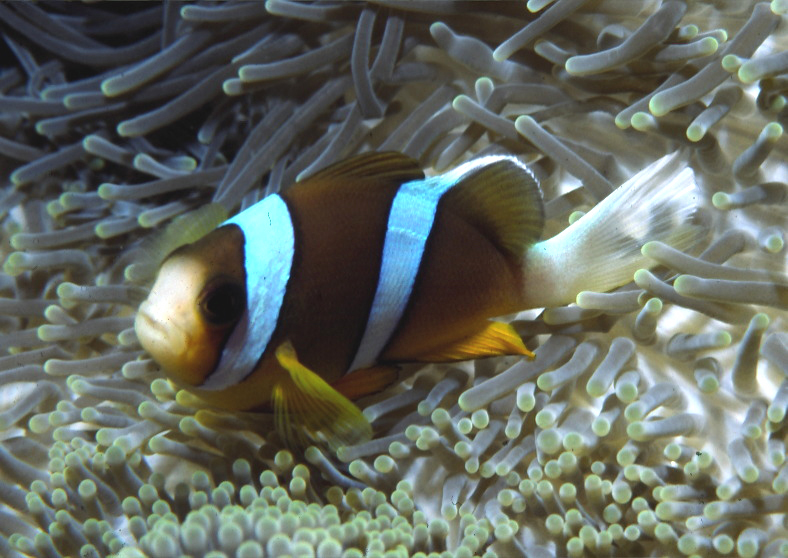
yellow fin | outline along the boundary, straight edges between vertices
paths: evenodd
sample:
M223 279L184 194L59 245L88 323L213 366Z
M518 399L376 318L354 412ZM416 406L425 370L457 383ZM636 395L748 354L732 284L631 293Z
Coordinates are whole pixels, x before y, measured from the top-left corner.
M496 247L518 260L523 257L527 248L541 238L544 225L544 205L541 191L536 179L525 166L512 158L505 158L483 166L467 175L442 198L441 204L473 225L490 239Z
M308 178L308 180L315 180L359 178L374 178L389 182L393 181L402 182L424 178L424 174L417 161L403 154L396 152L371 152L354 156L331 165Z
M273 401L276 427L285 442L291 443L297 440L304 445L304 432L315 441L325 441L334 450L343 445L351 445L369 439L372 433L370 424L357 407L315 373L304 366L299 361L292 345L289 341L280 345L275 352L276 359L282 368L288 372L288 376L274 386Z
M396 380L398 375L398 369L394 366L380 365L356 370L343 376L338 380L330 385L349 399L354 400L381 391Z
M457 342L422 355L417 355L416 360L426 362L444 362L468 360L477 358L508 355L523 355L533 359L535 355L524 346L522 339L510 324L499 322L490 322L482 330Z

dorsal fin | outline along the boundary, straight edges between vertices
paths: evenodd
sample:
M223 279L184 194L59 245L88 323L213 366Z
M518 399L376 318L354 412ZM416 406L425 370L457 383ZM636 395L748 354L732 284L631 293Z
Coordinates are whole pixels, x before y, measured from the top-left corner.
M441 204L473 225L489 238L499 249L517 259L522 258L526 249L540 239L544 225L544 205L541 191L534 175L522 164L514 158L490 157L493 161L486 165L481 159L478 170L472 170L462 177L459 183L444 195Z
M417 161L399 152L388 151L390 152L371 152L357 155L333 164L323 169L305 180L318 181L341 178L345 179L352 178L374 178L389 182L404 182L424 178L424 174Z

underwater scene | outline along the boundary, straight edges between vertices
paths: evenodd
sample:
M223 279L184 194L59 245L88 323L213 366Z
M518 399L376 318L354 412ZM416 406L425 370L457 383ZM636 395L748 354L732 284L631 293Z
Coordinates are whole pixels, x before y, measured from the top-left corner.
M788 556L788 265L785 248L788 206L788 1L708 0L326 1L70 2L0 2L0 557L241 558L547 557ZM471 306L474 318L451 320Z

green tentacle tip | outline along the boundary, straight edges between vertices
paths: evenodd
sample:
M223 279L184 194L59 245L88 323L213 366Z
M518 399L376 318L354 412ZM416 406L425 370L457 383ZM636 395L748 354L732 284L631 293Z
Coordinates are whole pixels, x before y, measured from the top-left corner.
M650 314L655 315L659 314L662 310L663 304L662 300L658 298L650 298L644 306L645 311Z
M774 234L769 236L764 239L762 245L764 249L768 252L775 254L781 252L785 245L785 241L779 234Z
M780 123L776 122L771 122L766 125L762 131L761 135L767 142L773 143L780 139L784 131L783 127Z
M763 331L767 328L770 323L770 319L768 315L762 312L757 314L751 319L751 323L753 327L757 330Z
M615 124L618 128L623 130L628 129L631 125L631 118L628 118L623 112L616 115L615 120Z
M714 346L718 348L722 348L726 347L730 345L732 341L732 337L730 333L726 331L722 331L716 333L713 338Z
M699 56L706 56L710 55L714 53L718 50L720 42L716 38L712 37L704 37L699 43Z
M710 374L705 376L698 382L698 386L702 393L713 393L717 391L720 386L719 379L714 376L714 375Z
M120 80L122 76L114 76L106 79L101 82L100 87L102 93L107 97L111 97L116 96L122 93L124 91L116 86Z
M706 129L699 125L695 124L691 124L686 131L686 136L690 141L695 142L702 140L705 135Z
M732 203L730 195L724 192L716 192L712 197L712 203L714 207L720 210L727 210L731 208Z
M565 63L565 69L569 74L574 75L582 75L584 71L583 57L579 56L571 56Z
M745 62L747 60L733 54L728 55L724 56L721 62L723 69L730 73L736 73Z
M663 116L670 111L670 105L669 100L671 96L669 91L667 92L657 93L649 100L649 110L653 116Z
M6 259L3 266L4 272L11 276L17 276L24 272L25 253L20 252L12 252Z
M668 113L670 109L663 106L664 105L658 105L660 110L655 110L652 104L656 95L650 103L649 106L651 113L643 112L638 112L633 115L631 119L632 127L638 131L645 132L655 129L657 125L657 123L654 116L661 116Z
M643 283L647 282L650 276L649 270L644 269L640 269L635 272L633 276L636 283L639 287Z

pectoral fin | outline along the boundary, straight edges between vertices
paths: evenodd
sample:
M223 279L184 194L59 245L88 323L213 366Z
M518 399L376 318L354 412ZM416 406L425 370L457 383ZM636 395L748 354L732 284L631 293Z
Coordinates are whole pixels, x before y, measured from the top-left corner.
M301 364L291 343L286 341L276 349L275 355L278 363L289 374L273 388L273 404L277 429L286 442L298 441L304 443L304 434L317 441L325 441L334 450L341 446L355 444L371 437L371 426L359 409L344 396L328 384L318 375Z
M485 327L476 333L451 344L421 355L417 355L416 360L427 362L444 362L468 360L485 357L508 355L523 355L534 359L534 354L525 347L521 338L510 324L499 322L489 322Z

